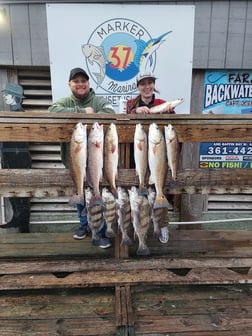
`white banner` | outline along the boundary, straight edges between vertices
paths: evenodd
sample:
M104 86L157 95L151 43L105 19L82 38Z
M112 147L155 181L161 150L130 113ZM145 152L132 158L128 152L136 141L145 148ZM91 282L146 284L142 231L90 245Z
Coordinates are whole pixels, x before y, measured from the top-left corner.
M53 101L70 94L68 83L69 73L72 68L79 67L83 68L90 74L90 83L97 95L102 95L112 103L117 110L120 98L129 99L137 95L136 75L144 70L151 70L157 78L156 87L160 93L157 97L167 100L172 100L178 98L184 98L184 103L176 108L176 113L190 113L190 106L194 26L194 5L156 5L140 4L135 5L107 4L47 4L47 18Z

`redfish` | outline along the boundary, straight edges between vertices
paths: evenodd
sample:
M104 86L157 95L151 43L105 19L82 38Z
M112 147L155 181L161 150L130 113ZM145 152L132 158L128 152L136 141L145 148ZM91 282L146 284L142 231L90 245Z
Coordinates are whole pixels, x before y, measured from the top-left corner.
M177 173L179 158L179 143L177 134L174 128L170 123L169 125L164 127L165 133L166 150L167 152L168 165L171 171L172 176L172 180L175 181L177 178Z
M116 178L118 177L118 161L119 157L118 146L118 136L116 126L115 124L111 123L107 130L105 134L104 141L104 168L105 176L107 180L108 181L112 192L114 196L117 196Z
M88 175L88 180L89 184L93 189L93 196L90 201L91 205L97 203L102 204L102 199L99 188L99 184L103 177L103 160L104 140L104 136L103 125L99 125L96 121L92 126L88 136L88 157L87 161Z
M168 207L169 205L168 201L163 192L164 185L166 177L167 171L167 167L166 148L164 136L157 124L153 123L149 125L148 144L148 158L150 173L149 184L154 184L156 191L156 198L153 207L158 208Z
M142 125L140 124L136 124L135 128L134 139L134 155L135 165L136 175L138 176L139 182L139 194L148 194L148 191L145 185L145 179L148 166L148 142L146 133Z
M161 113L165 111L166 111L166 110L168 106L175 107L179 105L184 102L184 100L183 98L179 98L171 101L166 101L166 102L156 106L150 108L150 113Z
M80 122L76 124L76 125L72 133L70 144L69 167L71 176L73 180L76 190L76 195L73 195L70 199L68 203L72 205L77 204L84 204L84 194L83 190L84 186L84 183L86 179L87 154L87 125L84 125Z

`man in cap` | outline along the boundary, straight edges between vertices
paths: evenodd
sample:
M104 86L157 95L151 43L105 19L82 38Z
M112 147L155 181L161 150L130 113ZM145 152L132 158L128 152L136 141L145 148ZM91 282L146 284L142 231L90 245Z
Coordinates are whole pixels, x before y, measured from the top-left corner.
M48 110L51 112L83 113L91 114L92 113L115 113L115 112L111 104L103 97L97 96L92 88L90 88L89 76L85 70L81 68L73 68L70 72L68 85L71 91L70 96L58 100L51 105ZM80 227L73 236L76 239L84 239L88 234L90 230L89 229L87 220L87 216L82 214L84 207L82 204L77 204L77 211L80 221ZM106 248L111 246L110 241L105 236L105 227L103 227L99 233L100 240L93 242L93 244L102 248ZM69 165L69 143L61 143L61 157L64 164L68 169Z

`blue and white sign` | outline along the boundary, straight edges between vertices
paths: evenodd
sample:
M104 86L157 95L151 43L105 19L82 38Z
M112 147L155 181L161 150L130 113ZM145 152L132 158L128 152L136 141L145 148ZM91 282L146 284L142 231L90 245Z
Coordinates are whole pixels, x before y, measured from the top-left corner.
M205 74L204 93L203 102L203 109L202 113L207 114L247 114L252 113L252 72L236 70L224 71L207 71ZM252 142L241 143L231 142L227 143L222 142L218 143L200 143L200 160L199 164L200 168L252 168ZM229 140L232 140L231 135Z
M47 15L48 33L53 100L69 95L68 78L70 70L75 67L85 68L90 77L90 83L97 95L101 95L111 102L114 107L118 108L120 99L130 99L138 94L136 83L136 76L139 72L152 71L157 78L156 87L160 94L159 98L169 100L184 98L184 103L176 108L176 113L190 113L190 106L193 50L194 24L194 6L190 5L136 4L72 4L47 4Z

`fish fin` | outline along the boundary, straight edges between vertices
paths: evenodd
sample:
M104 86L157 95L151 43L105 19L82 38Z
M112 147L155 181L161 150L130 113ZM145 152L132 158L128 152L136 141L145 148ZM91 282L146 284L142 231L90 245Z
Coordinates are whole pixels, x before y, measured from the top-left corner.
M143 147L141 142L140 141L137 145L137 149L141 151L143 150Z
M73 205L80 204L84 205L84 197L85 196L76 194L74 195L70 198L68 203L70 204L68 205Z
M95 145L97 148L101 148L102 147L102 143L98 141L95 143Z
M81 216L87 216L87 208L85 207L81 212Z
M116 145L112 145L111 152L111 153L115 153L117 148L117 146Z
M162 208L168 208L169 206L169 205L168 201L164 195L160 195L162 196L156 197L154 204L153 209Z

